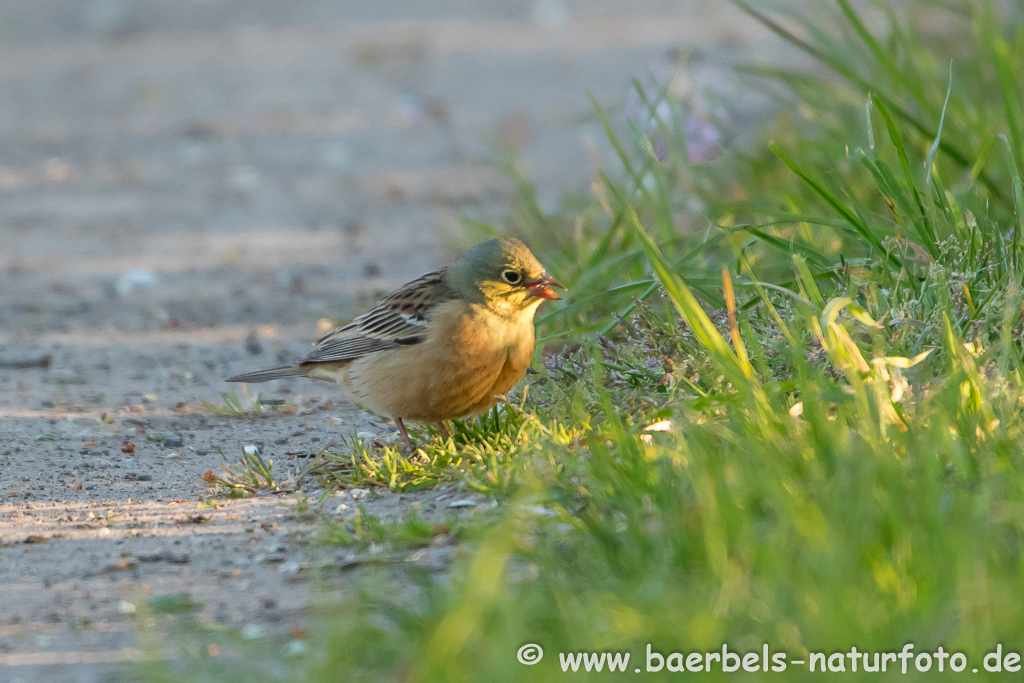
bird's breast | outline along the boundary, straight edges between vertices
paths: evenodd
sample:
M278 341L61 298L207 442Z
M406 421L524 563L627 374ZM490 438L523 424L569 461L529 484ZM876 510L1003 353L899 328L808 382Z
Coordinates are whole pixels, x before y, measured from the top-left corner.
M523 377L532 357L534 346L533 312L516 318L495 315L485 308L462 302L449 302L439 307L428 325L426 340L416 345L372 354L353 362L348 372L348 384L358 399L377 412L410 420L435 421L460 417L485 410L495 403L493 397L507 392Z

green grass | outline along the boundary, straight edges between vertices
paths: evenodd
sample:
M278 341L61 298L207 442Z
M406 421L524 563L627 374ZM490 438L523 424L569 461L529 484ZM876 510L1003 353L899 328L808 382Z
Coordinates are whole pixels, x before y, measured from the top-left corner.
M261 415L263 411L263 405L258 395L255 399L250 399L243 385L244 398L239 398L235 392L221 392L223 405L218 405L210 401L202 400L201 405L204 411L212 415L241 418ZM243 400L252 405L251 409L243 405Z
M451 438L445 442L435 426L410 431L418 450L411 458L401 446L367 443L357 438L350 438L343 453L326 453L320 470L324 483L337 486L368 486L385 487L396 492L412 492L431 488L446 482L459 482L469 490L500 496L514 478L515 463L537 448L537 438L554 438L552 428L540 423L535 415L524 411L521 404L515 406L515 397L510 396L511 401L493 409L478 421L450 421ZM520 398L525 398L528 387L524 387Z
M204 480L225 489L231 497L247 497L259 490L278 491L281 483L275 475L273 459L265 460L255 446L243 447L243 452L238 461L231 464L222 464L223 476L211 473L204 475Z
M540 333L551 343L511 402L478 422L459 423L448 443L432 431L420 434L415 455L353 440L347 453L326 456L321 482L411 491L451 482L494 499L497 505L449 519L376 520L360 509L345 519L325 519L320 544L377 548L388 561L356 572L352 599L319 613L301 647L283 643L253 648L227 633L225 646L250 657L213 661L199 657L184 665L193 680L386 681L521 681L617 679L616 674L562 673L559 652L630 652L630 668L646 668L646 646L663 653L782 651L792 660L839 652L899 652L907 642L921 652L963 652L985 679L982 658L993 648L1022 652L1024 573L1024 374L1021 272L1024 34L1021 12L982 1L917 2L873 32L844 0L810 16L781 19L738 3L818 61L826 73L763 67L745 69L751 85L777 96L780 111L761 146L697 166L686 161L678 120L663 124L672 152L660 163L639 130L618 131L612 114L597 110L621 163L596 180L591 195L571 197L556 216L542 212L525 177L507 221L470 227L524 236L572 293L563 308L546 314ZM461 556L440 576L403 561L443 536L457 541ZM516 661L516 652L526 643L542 644L546 657L530 668ZM935 13L942 31L930 37L915 29L923 13ZM792 664L783 680L818 677ZM160 669L153 680L180 680L181 670ZM912 661L907 679L934 680L943 675L916 672ZM192 635L195 643L217 641L217 634ZM681 676L664 670L645 678Z

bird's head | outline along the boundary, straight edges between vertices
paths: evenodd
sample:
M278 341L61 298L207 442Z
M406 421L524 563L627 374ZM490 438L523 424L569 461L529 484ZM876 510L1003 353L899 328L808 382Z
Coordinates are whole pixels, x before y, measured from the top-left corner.
M449 283L468 301L484 304L496 311L516 312L536 307L541 301L561 299L553 288L563 288L555 279L551 277L525 244L514 238L498 238L478 244L457 260L449 269Z

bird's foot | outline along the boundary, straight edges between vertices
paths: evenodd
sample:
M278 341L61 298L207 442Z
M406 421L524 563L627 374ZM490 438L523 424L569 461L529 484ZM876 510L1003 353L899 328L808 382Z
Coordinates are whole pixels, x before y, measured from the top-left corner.
M396 423L404 444L407 453L412 454L413 449L409 435L401 417L396 418Z
M442 440L446 441L450 438L450 434L448 430L445 426L443 422L440 421L436 423L439 429L442 436Z

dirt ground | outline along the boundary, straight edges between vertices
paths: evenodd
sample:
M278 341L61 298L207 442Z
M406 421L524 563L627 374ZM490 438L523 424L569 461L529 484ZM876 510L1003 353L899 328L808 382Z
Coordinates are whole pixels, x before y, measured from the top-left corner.
M262 496L203 508L210 491L199 476L256 443L283 469L301 466L305 456L354 431L387 434L394 428L348 402L330 386L296 380L260 387L268 399L298 398L299 414L258 419L225 418L203 410L201 400L219 403L228 376L302 356L323 317L350 318L367 300L439 265L452 255L460 216L501 211L511 185L484 162L498 140L519 150L541 189L542 204L586 182L602 153L600 127L588 118L587 90L611 105L625 100L631 74L670 47L693 45L714 50L756 52L766 45L763 33L724 2L587 0L486 3L408 0L387 3L245 0L82 0L36 0L0 5L0 229L0 681L109 681L113 664L137 657L133 611L142 598L183 593L202 604L199 616L254 633L285 634L304 625L308 606L308 524L297 514L292 496ZM441 490L412 495L377 493L361 498L373 514L397 515L416 502L427 512L446 509L462 493ZM49 367L11 367L47 355ZM339 567L352 563L351 549L336 550ZM354 503L344 491L329 504ZM424 562L445 561L443 549Z

